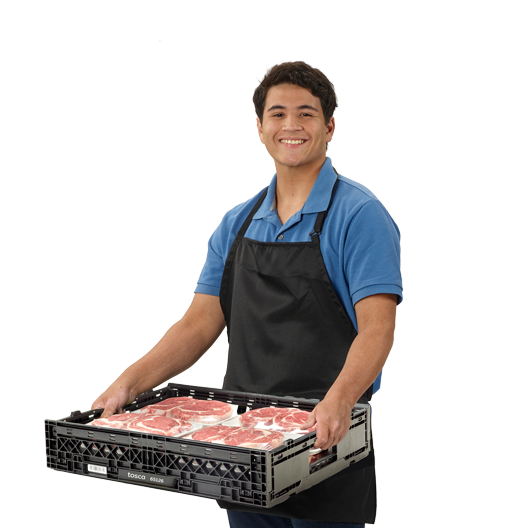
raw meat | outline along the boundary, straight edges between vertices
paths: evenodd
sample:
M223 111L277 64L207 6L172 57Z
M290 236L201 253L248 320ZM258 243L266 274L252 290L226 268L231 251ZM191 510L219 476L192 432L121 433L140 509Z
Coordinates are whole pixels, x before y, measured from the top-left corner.
M280 446L284 440L284 434L274 431L269 431L261 429L244 428L240 428L226 435L223 441L226 445L268 450Z
M248 411L240 416L240 423L246 427L250 427L287 432L304 434L313 430L315 430L315 426L307 430L300 430L301 425L305 423L311 413L295 408L281 408L269 407Z
M185 437L189 439L233 446L268 450L277 447L283 443L284 439L284 434L277 432L243 427L219 425L214 426L205 427Z
M223 443L221 442L227 434L241 428L234 426L214 425L216 426L205 427L184 438L189 438L194 440L210 442L215 443Z
M232 416L234 409L230 404L217 401L201 400L185 397L180 397L176 398L170 398L158 403L141 408L141 414L146 414L161 415L178 419L187 420L194 422L211 424L223 420Z
M149 414L166 416L170 417L170 413L173 409L177 407L182 403L188 400L193 402L193 398L185 397L177 397L173 398L169 398L160 402L146 406L142 408L138 411L142 414Z
M193 429L193 425L185 421L171 418L165 416L151 415L145 415L129 423L127 429L152 434L158 434L168 436L175 436Z
M107 418L100 418L92 421L89 425L99 426L110 427L118 429L127 429L127 425L135 420L141 416L135 413L124 413L122 414L116 414L111 416Z
M211 424L231 417L234 411L233 407L230 404L217 401L202 400L192 399L192 401L185 401L171 411L171 416L177 418L199 423Z
M279 431L288 432L298 432L303 433L315 430L316 426L302 431L301 427L308 419L310 415L310 412L297 409L286 409L287 412L278 414L274 419L274 429Z
M240 423L246 427L268 427L273 425L273 421L275 417L278 413L286 411L284 409L272 407L266 407L268 408L253 409L255 410L248 411L240 415Z
M309 464L312 464L323 458L330 453L328 452L330 451L323 451L314 455L310 455L309 458Z

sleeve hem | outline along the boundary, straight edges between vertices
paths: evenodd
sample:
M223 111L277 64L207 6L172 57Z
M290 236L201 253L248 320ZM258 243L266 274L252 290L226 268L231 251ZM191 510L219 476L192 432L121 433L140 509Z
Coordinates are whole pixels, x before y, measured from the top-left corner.
M220 287L201 283L198 283L194 293L199 293L216 296L219 297L220 291Z
M401 303L403 299L402 288L396 285L390 284L380 284L376 285L373 285L362 288L352 294L352 300L353 306L359 301L364 298L372 295L384 293L397 295L397 304Z

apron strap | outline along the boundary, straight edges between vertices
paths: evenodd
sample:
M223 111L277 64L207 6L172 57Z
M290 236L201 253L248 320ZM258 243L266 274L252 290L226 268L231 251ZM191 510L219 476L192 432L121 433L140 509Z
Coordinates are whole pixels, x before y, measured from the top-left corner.
M321 234L323 225L327 214L330 207L333 199L333 195L337 184L337 179L332 190L330 200L328 206L326 210L318 213L314 227L313 231L310 234L312 241L317 244L319 241L319 235ZM335 168L332 167L336 174L338 179L338 173Z
M225 262L220 291L220 304L225 317L227 314L227 308L226 303L228 287L228 279L237 248L248 228L254 216L263 202L268 192L268 188L267 186L245 220L237 234L229 251L229 253ZM229 330L227 325L227 327L227 333Z
M238 233L235 240L242 238L246 232L254 216L262 204L266 196L268 191L268 186L262 194L245 220Z

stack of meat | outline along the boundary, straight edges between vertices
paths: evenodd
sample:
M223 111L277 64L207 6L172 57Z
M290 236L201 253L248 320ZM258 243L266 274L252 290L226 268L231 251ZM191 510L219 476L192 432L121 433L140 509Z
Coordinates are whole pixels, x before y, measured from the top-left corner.
M246 427L250 427L296 434L305 434L315 430L315 426L308 429L301 429L301 426L309 419L310 412L294 408L283 408L267 407L248 411L241 415L239 419L241 424Z
M282 444L285 438L283 433L304 434L315 429L315 427L302 431L301 427L306 421L311 413L293 408L277 408L273 407L257 409L246 412L239 417L239 425L212 425L231 417L235 409L228 403L184 397L176 397L146 406L136 412L114 415L109 418L93 420L92 425L139 431L151 434L174 436L193 431L187 438L195 440L234 446L268 450L277 447ZM194 431L194 424L203 424L203 429Z
M136 413L125 413L114 415L108 418L102 418L92 421L90 425L110 427L118 429L138 431L150 434L158 434L168 436L175 436L192 430L195 427L190 423L183 420L175 419L164 416L148 415L144 415Z
M155 404L148 405L137 411L143 414L164 416L189 421L195 423L210 424L214 424L231 417L234 412L234 408L229 404L218 401L202 400L186 397L176 397L167 399Z
M310 412L301 410L294 408L279 408L271 407L269 408L263 408L252 410L240 415L239 420L242 425L272 432L280 431L285 433L300 434L304 434L316 430L316 425L307 429L301 429L301 427L309 418ZM313 464L327 455L329 451L325 451L309 456L309 464Z
M310 413L293 408L275 408L271 407L253 410L246 412L239 417L240 426L233 426L224 424L206 428L196 431L185 437L190 439L233 446L270 450L282 444L285 439L284 433L304 434L315 429L315 427L303 431L300 427L307 421Z
M159 434L169 436L175 436L194 430L194 423L214 424L232 416L234 410L231 405L217 401L198 400L193 398L183 397L165 399L158 403L146 406L136 412L114 415L108 418L93 420L90 425L109 427L120 429L140 431L151 434Z
M267 450L277 447L283 443L284 439L284 435L278 432L244 427L220 425L215 425L198 430L185 437L194 440L202 441L233 446Z

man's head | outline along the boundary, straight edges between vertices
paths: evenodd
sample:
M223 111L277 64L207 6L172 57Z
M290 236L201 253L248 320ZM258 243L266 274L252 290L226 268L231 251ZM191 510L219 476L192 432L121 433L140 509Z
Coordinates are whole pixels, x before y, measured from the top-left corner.
M320 70L314 68L303 62L299 61L279 64L271 68L267 73L255 91L253 97L256 113L262 123L266 100L268 92L272 87L282 84L293 84L308 89L314 96L319 98L324 116L325 123L328 123L333 114L337 104L336 96L333 85L328 79Z

